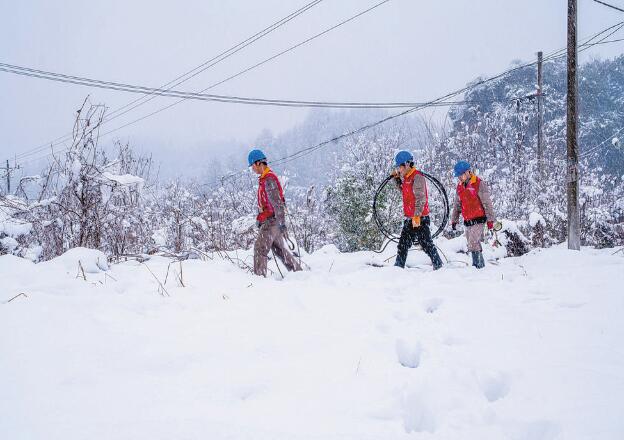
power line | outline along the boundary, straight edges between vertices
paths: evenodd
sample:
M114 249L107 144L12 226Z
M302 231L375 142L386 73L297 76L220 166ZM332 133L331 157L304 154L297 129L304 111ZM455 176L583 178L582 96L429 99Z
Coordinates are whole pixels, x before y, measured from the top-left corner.
M589 44L586 43L580 46L587 46L578 51L581 52L599 44L605 44L609 42L616 42L614 41L609 41L608 38L621 30L624 26L624 22L620 22L620 23L608 28L609 33L597 41L593 43ZM606 32L608 30L604 30L601 34Z
M421 109L432 107L444 102L444 100L458 95L466 91L497 79L501 78L514 72L535 65L535 61L506 70L499 74L486 79L475 82L463 88L432 101L424 103L394 115L385 118L372 124L367 125L351 132L336 137L288 156L279 159L273 163L286 163L311 153L330 143L356 134L362 132L391 120ZM624 21L615 24L593 35L580 45L584 50L588 49L598 43L592 41L604 34L610 31L610 33L600 39L599 43L620 30L624 25ZM551 61L565 56L565 49L561 49L551 53L544 58L544 61ZM51 153L35 159L23 163L30 162L48 157ZM182 101L176 101L175 105ZM142 117L145 118L151 116L149 115Z
M0 63L0 71L11 73L24 76L86 86L133 93L138 93L150 96L151 95L208 101L256 105L299 107L353 108L374 109L389 108L412 107L422 104L413 102L349 102L311 101L255 98L187 92L183 91L159 89L91 79L50 72L19 66ZM447 105L459 104L457 102L441 103Z
M258 32L206 61L194 68L163 85L161 88L170 86L174 87L186 81L230 57L251 44L276 30L300 15L322 2L324 0L314 0L288 15L284 17ZM149 102L152 98L145 100L145 97L141 97L108 114L106 119L111 120ZM43 149L48 148L50 144L61 143L71 138L72 134L71 132L46 143L22 153L18 156L23 157L31 154L35 154Z
M480 80L465 87L435 100L424 103L420 103L409 109L398 114L390 116L372 124L370 124L352 132L342 135L313 147L309 147L295 154L301 153L317 147L319 148L334 141L353 135L366 130L390 120L421 109L436 106L463 104L469 103L469 101L445 101L445 99L456 96L466 91L488 82L498 79L516 71L535 65L537 62L531 62L507 70L499 74L484 80ZM283 51L220 82L214 84L194 95L199 95L207 90L280 56L340 26L389 1L390 0L386 0L352 17L337 24L326 30ZM603 30L592 36L584 43L580 45L580 51L586 50L598 44L602 44L605 40L624 27L624 21L615 24ZM133 121L102 134L104 136L140 121L180 103L188 98L182 98L182 99ZM565 56L565 49L560 49L545 57L543 61L551 61ZM609 31L610 33L597 42L592 43L593 40ZM43 159L52 153L24 162L25 163ZM289 161L294 154L280 159L278 161ZM220 95L210 95L213 96L222 96ZM299 157L294 157L293 160Z
M613 9L622 12L624 12L624 9L623 9L602 1L600 0L594 0L594 2L598 3Z
M244 74L294 50L332 31L391 1L389 0L384 0L320 32L290 47L243 70L201 90L197 93L203 93L217 86ZM137 123L168 109L185 101L185 97L179 100L136 119L101 134L102 137ZM59 143L51 145L59 145ZM24 158L24 155L19 156Z
M424 104L384 118L356 129L309 147L302 149L271 162L272 165L278 165L287 163L308 155L320 149L329 144L337 141L363 132L392 120L431 106L436 103L460 94L484 84L495 80L514 72L538 64L534 61L507 70L501 73L483 80L481 80ZM597 43L590 43L601 35L613 29L616 29L600 40L601 41L607 38L624 27L624 22L620 22L596 34L590 38L583 44L585 51ZM560 53L566 49L561 49L544 58L543 61L552 60L562 57ZM223 177L222 180L234 177L242 172L236 172Z
M324 0L314 0L301 8L280 20L229 49L206 61L195 68L183 74L160 88L171 86L170 89L191 79L201 73L233 55L254 42L272 32L323 1ZM141 99L140 98L120 108L117 111L123 110ZM144 102L148 102L151 98Z
M608 40L597 43L595 43L596 45L605 44L614 43L624 41L624 38L620 39Z
M111 133L126 127L167 109L184 101L184 97L182 99L142 117L136 120L132 121L117 128L104 133L103 136ZM300 45L320 35L319 33L317 35L288 49L269 58L258 64L220 82L212 85L201 91L201 93L245 72L266 62L286 52L291 50L296 46ZM587 40L582 46L587 44L599 36L610 30L615 29L608 35L601 40L603 40L618 31L624 26L624 21L613 25L596 34ZM559 57L565 56L565 49L561 49L548 56L546 60L558 58L557 54L560 53ZM23 153L16 157L21 157L22 158L34 154L47 148L48 144L29 154ZM529 64L512 69L504 73L505 75L517 70L527 67L536 63L529 63ZM357 15L360 15L379 6L386 2L383 2ZM59 141L58 143L49 145L51 147L62 144ZM48 156L51 154L48 154L36 159L37 160ZM334 28L343 24L348 20L333 27ZM321 33L322 34L328 32L327 30ZM584 50L590 47L586 47ZM430 106L434 104L429 104Z
M241 71L207 87L198 92L202 93L246 73L267 63L300 47L350 22L390 1L391 0L384 0L356 14L319 33L300 42L272 56ZM184 98L180 100L159 109L141 117L102 134L102 137L139 122L164 111L183 102Z
M587 151L580 154L580 157L586 157L596 152L601 147L609 141L613 141L614 138L624 131L624 126L617 131L613 134L609 136L604 140Z

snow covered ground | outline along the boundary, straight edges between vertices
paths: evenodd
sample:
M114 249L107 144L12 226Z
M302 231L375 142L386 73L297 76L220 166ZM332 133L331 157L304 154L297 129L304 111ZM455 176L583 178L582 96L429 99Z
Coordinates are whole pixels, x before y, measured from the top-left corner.
M78 248L50 262L36 264L6 254L0 258L0 438L15 440L40 439L414 439L624 439L624 251L583 249L580 253L557 247L499 261L479 271L456 262L432 273L422 255L411 256L416 268L371 267L368 263L381 258L370 253L341 254L328 246L305 259L313 270L287 275L285 280L256 278L225 261L186 261L182 263L183 288L176 276L180 265L171 265L165 287L170 296L161 296L155 276L163 283L170 260L158 256L142 264L135 261L107 265L102 254ZM449 253L449 259L467 261L467 256Z

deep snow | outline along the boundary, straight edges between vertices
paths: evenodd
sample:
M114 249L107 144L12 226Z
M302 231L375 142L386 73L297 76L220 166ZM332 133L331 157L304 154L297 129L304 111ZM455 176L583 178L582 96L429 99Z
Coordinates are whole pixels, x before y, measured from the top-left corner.
M624 439L624 294L624 251L584 249L577 253L560 246L489 264L482 272L456 262L432 273L423 255L412 255L410 262L418 268L371 267L368 263L382 259L370 253L341 254L330 246L304 258L313 270L287 275L285 280L257 278L222 260L182 262L184 288L175 277L180 265L170 265L166 287L169 297L160 295L154 275L163 283L170 260L156 256L143 264L133 261L107 266L99 252L78 249L49 262L37 264L10 255L0 256L0 437L8 439L388 439ZM450 259L468 261L467 257L450 251L458 247L449 241L444 249ZM86 275L77 266L80 259Z

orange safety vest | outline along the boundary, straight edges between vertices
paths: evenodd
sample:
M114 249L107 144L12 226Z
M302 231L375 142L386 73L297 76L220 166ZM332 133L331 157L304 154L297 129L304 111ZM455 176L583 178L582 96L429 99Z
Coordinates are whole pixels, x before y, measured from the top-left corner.
M484 219L486 216L485 210L478 195L481 180L478 176L473 175L465 186L461 181L457 186L457 193L461 203L461 208L464 221L468 221L483 217Z
M413 169L403 179L401 186L403 198L403 205L404 215L410 218L415 216L415 210L416 198L413 190L414 180L417 175L423 175L420 171ZM425 204L422 212L419 216L429 216L428 194L427 187L425 183Z
M281 200L285 203L285 200L282 187L276 174L274 173L267 167L267 168L259 178L259 183L257 196L259 213L257 217L257 221L263 222L275 215L275 211L268 197L266 190L266 183L267 179L271 179L275 181L278 187Z

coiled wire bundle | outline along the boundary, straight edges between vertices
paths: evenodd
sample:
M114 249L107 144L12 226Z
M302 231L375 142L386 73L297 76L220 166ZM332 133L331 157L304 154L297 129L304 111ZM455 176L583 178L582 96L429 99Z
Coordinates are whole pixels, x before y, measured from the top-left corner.
M373 201L373 218L379 230L386 239L386 241L378 253L383 252L390 242L399 243L400 233L404 217L402 210L401 192L392 187L393 176L388 176L380 184L375 194ZM446 227L449 221L450 211L448 196L443 184L436 178L427 173L421 171L427 182L427 188L431 222L432 238L439 236Z

